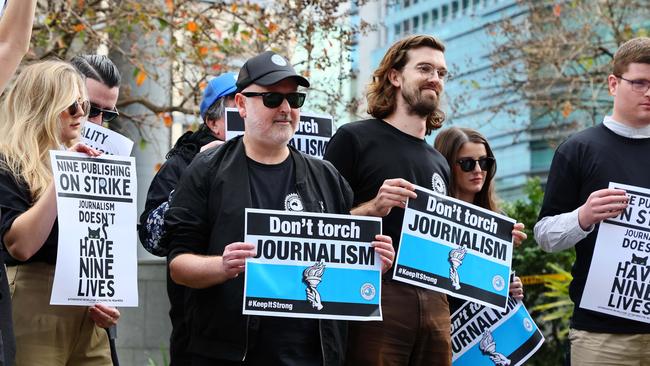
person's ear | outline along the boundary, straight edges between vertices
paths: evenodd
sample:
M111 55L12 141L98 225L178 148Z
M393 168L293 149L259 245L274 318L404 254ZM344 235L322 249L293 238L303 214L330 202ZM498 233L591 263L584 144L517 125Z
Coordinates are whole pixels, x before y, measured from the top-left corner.
M234 100L235 102L235 108L237 108L241 117L246 119L246 98L243 94L237 93Z
M608 80L608 87L610 95L615 96L617 88L618 88L619 80L615 75L611 74L608 77L607 82Z
M388 74L388 78L391 84L396 87L401 87L401 72L395 69L391 69Z

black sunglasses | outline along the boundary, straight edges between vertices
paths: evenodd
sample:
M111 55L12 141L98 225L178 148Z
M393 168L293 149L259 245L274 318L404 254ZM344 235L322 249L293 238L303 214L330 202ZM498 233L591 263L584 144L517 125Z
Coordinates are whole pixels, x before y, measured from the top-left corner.
M91 103L90 106L90 111L88 116L89 118L93 118L101 114L102 114L102 121L105 122L109 122L115 119L119 114L119 112L115 109L111 110L103 109Z
M81 109L82 114L87 117L90 110L90 104L88 100L83 101L77 100L71 105L67 108L68 113L72 116L76 116L80 111Z
M476 160L469 158L463 158L458 160L457 162L463 172L470 172L474 170L477 162L482 171L486 171L490 170L495 163L495 159L492 157L483 157Z
M252 97L261 96L264 105L268 108L276 108L281 105L285 98L288 102L290 107L294 109L302 107L305 101L306 97L306 93L294 92L285 94L276 92L243 92L241 94L247 97Z

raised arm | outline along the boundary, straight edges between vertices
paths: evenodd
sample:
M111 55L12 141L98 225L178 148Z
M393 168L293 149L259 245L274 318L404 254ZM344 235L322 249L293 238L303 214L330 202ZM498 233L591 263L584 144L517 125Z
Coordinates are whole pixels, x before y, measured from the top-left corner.
M15 72L22 59L27 52L29 48L36 4L36 0L9 0L5 11L0 19L0 94L6 85Z

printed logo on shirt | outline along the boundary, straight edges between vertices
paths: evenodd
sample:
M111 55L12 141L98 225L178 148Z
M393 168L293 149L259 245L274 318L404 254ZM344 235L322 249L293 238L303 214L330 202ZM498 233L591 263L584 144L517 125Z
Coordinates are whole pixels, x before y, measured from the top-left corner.
M285 208L285 210L290 211L302 211L304 210L302 202L300 196L296 193L289 193L285 198L284 204Z
M445 195L447 194L447 190L446 185L442 177L437 173L433 173L432 180L432 187L435 192L440 194Z

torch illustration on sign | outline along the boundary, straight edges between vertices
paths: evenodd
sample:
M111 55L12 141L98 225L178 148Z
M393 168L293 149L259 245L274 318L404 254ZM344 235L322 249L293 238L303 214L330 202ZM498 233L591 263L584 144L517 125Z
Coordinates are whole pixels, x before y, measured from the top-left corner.
M490 331L485 330L483 334L482 338L479 344L479 349L484 355L488 356L495 366L508 366L511 364L511 360L510 360L501 353L496 352L496 344Z
M450 251L448 260L450 264L449 275L452 285L455 290L461 289L459 276L458 272L458 268L461 264L466 254L467 250L466 248L461 246L457 248Z
M307 286L306 291L307 299L311 304L314 309L320 310L324 307L322 306L320 293L316 289L320 283L325 269L325 265L323 261L321 261L311 266L306 268L303 272L303 281Z

